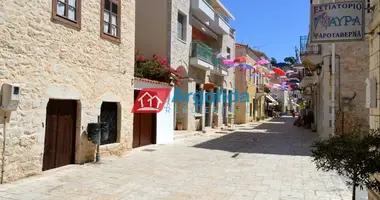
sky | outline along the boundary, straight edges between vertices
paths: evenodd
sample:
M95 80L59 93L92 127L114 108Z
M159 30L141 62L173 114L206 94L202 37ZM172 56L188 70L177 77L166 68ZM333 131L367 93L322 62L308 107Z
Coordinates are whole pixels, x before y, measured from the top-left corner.
M304 0L292 0L288 1L282 0L220 0L235 18L235 20L230 20L230 24L236 31L236 42L239 43L247 44L252 48L264 52L269 57L274 57L279 62L283 62L283 59L288 56L295 56L295 45L299 50L300 42L300 36L308 35L309 19L309 13L310 1Z

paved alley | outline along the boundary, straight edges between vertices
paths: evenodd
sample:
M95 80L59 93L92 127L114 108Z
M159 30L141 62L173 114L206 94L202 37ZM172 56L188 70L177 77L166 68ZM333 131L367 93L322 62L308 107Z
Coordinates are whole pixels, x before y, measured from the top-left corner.
M1 186L0 191L1 199L35 199L42 200L49 199L53 200L68 199L82 200L87 199L125 199L129 200L136 199L140 200L151 199L189 199L200 200L204 199L231 200L347 200L351 199L350 194L342 179L333 173L320 172L316 170L310 158L309 146L317 134L292 126L293 118L278 118L259 125L253 123L240 127L233 133L227 134L222 131L212 134L192 137L166 145L154 145L136 149L123 158L118 157L104 158L102 164L89 164L68 166L45 172L39 175Z

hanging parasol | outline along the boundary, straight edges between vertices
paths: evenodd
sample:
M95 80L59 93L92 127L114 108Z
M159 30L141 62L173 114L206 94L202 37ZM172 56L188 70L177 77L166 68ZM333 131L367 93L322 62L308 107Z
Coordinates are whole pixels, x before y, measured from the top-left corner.
M283 69L277 68L273 68L272 71L274 71L277 75L281 76L285 76L286 75L285 71L281 70Z
M269 84L265 84L265 88L266 87L271 89L273 86Z
M292 70L287 70L286 72L287 74L290 73L296 73Z
M234 60L230 59L226 59L228 60L224 60L223 59L222 64L227 65L234 65L235 64Z
M219 53L215 56L218 58L227 58L228 54L229 56L230 54L223 52Z
M269 61L264 59L261 59L257 61L256 64L259 65L265 65L271 63Z
M256 68L257 69L254 69L253 73L259 73L260 71L260 70Z
M272 75L270 74L264 74L263 77L268 78L272 78Z
M247 61L248 59L246 58L248 57L242 56L237 58L233 61L236 63L242 63Z
M254 69L254 67L252 65L244 63L240 63L238 66L243 69Z

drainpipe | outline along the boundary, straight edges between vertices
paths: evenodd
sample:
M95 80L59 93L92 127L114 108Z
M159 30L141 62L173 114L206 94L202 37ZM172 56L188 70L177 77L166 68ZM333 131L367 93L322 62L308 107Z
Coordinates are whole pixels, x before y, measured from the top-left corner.
M1 180L0 184L3 184L4 174L5 158L5 153L6 137L6 114L4 111L4 118L3 133L3 142L2 157L1 175Z
M331 81L332 85L331 90L332 97L331 98L331 111L332 109L331 115L332 135L336 134L335 133L335 99L336 87L335 89L336 82L335 78L336 62L335 64L336 58L335 60L336 52L335 43L332 43L332 56L331 60L332 64ZM333 3L335 3L335 0L332 0Z

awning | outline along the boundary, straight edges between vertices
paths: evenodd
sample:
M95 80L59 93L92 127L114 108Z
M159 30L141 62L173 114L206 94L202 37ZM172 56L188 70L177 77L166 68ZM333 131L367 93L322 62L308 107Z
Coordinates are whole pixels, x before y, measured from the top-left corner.
M269 95L266 95L266 98L271 101L274 105L278 105L278 103L274 98Z

